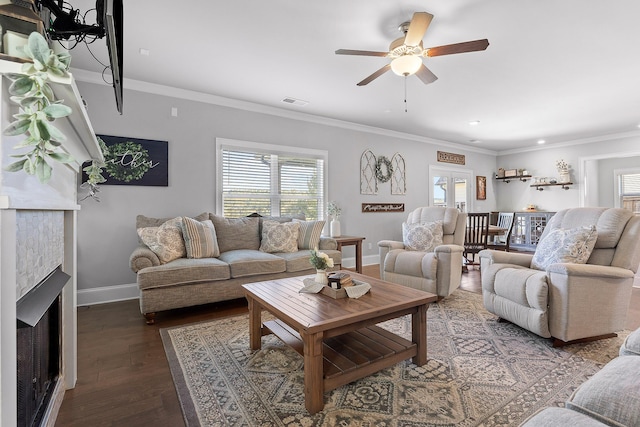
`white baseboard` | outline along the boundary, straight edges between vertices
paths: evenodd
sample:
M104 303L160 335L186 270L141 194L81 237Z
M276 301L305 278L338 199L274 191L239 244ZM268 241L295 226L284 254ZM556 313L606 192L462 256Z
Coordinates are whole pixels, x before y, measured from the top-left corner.
M139 299L139 291L137 283L132 284L114 285L88 289L79 289L77 292L77 306L85 306L108 303L112 302L135 299Z
M363 266L365 265L369 265L378 264L379 262L379 255L375 254L377 255L373 255L363 256L363 260L362 262ZM348 258L344 258L343 257L341 266L348 268L355 268L355 257L350 257Z

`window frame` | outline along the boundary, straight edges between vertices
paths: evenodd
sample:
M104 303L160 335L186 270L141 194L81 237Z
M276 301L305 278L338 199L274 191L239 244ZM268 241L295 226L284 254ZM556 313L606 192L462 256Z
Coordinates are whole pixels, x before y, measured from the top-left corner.
M281 156L295 156L308 159L311 158L319 160L323 160L323 176L322 205L319 210L318 220L325 219L327 199L328 179L328 151L291 146L248 141L239 140L224 138L216 138L216 192L215 196L216 204L215 210L217 215L223 215L223 150L241 150L254 151L266 154ZM271 182L272 190L277 189L277 183Z

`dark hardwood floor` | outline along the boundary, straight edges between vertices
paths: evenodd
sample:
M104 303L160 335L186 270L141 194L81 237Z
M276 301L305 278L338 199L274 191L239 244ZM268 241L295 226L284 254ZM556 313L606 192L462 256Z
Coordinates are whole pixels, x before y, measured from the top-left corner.
M239 314L247 311L246 300L241 300L158 313L156 325L147 326L140 313L137 300L128 301L78 308L78 380L75 388L66 392L55 426L139 426L146 425L174 427L185 426L158 329ZM627 329L640 328L640 288L634 288L627 320ZM479 270L472 270L463 274L461 288L468 291L481 293ZM364 266L364 274L379 278L378 265Z

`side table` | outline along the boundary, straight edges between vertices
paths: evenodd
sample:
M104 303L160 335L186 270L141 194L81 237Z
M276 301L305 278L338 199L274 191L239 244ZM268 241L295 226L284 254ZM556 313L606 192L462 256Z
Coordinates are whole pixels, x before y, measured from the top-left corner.
M343 235L338 237L333 237L337 243L337 249L341 251L343 246L356 246L355 251L356 273L362 273L362 241L365 240L365 237L353 236L347 236Z

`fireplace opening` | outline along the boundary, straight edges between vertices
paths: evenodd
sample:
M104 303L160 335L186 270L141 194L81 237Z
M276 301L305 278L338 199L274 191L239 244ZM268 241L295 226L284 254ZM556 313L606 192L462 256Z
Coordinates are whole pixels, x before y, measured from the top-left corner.
M62 302L61 291L70 276L63 273L59 267L43 281L18 301L17 306L17 426L22 427L40 426L48 408L61 372L61 342Z

